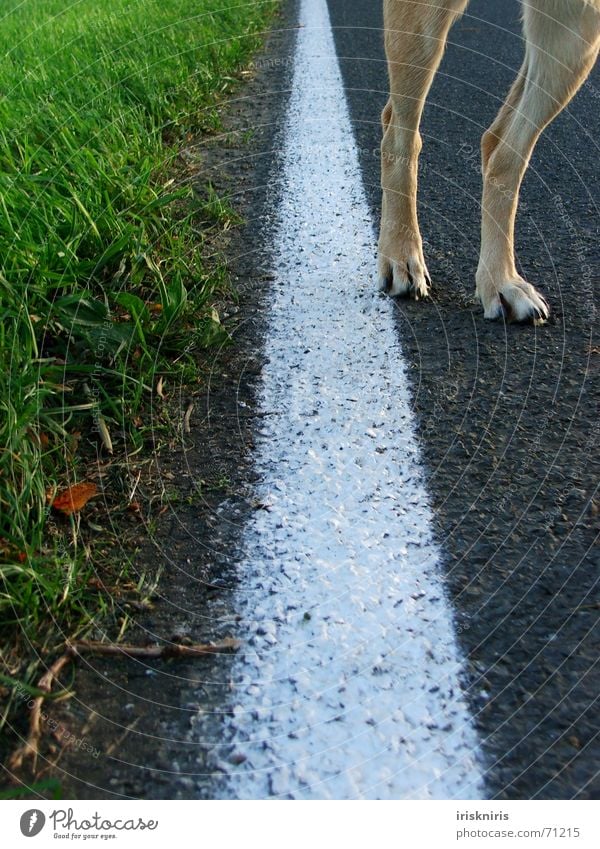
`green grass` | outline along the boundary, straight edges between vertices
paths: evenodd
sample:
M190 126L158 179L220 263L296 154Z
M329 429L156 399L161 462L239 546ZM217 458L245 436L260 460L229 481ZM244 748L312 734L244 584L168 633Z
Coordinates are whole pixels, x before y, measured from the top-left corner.
M86 477L87 468L72 446L78 432L106 460L106 430L116 453L140 449L143 436L132 424L137 412L150 402L157 375L192 368L194 351L224 340L214 303L227 283L223 269L204 266L197 223L232 221L235 214L207 187L208 199L194 201L190 187L174 167L174 156L191 135L219 128L215 104L231 89L236 75L258 47L276 3L219 0L0 0L0 90L0 633L21 632L34 646L43 644L47 627L70 634L93 618L96 609L87 589L95 558L83 554L77 520L58 517L48 508L48 491Z

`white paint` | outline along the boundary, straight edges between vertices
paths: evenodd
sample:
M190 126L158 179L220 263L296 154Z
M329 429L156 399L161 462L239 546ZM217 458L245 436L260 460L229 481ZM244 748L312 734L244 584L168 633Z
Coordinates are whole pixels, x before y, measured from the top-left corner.
M226 719L220 766L228 771L226 795L249 799L278 795L296 798L481 798L482 788L477 739L460 687L461 662L440 574L439 552L432 538L431 512L424 486L406 377L394 326L392 301L378 294L370 272L375 263L375 237L364 193L325 0L303 0L297 46L295 75L283 150L283 188L279 204L274 266L276 272L260 404L265 416L259 433L256 464L262 480L255 497L269 509L258 509L245 532L236 608L242 616L238 633L244 645L232 668L232 716Z

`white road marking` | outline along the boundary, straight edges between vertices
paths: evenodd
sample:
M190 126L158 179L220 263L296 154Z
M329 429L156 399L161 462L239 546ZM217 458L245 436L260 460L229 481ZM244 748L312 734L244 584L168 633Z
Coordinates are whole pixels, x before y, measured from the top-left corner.
M245 646L233 666L233 713L226 721L225 738L236 754L229 760L226 794L239 798L283 797L304 798L482 798L482 770L476 734L460 687L461 660L441 576L439 550L434 542L406 376L393 319L393 303L375 292L375 230L367 207L325 0L303 0L291 99L282 154L283 184L278 201L273 292L260 405L266 415L257 445L256 466L261 476L256 498L263 503L246 529L236 608L242 615L239 632Z

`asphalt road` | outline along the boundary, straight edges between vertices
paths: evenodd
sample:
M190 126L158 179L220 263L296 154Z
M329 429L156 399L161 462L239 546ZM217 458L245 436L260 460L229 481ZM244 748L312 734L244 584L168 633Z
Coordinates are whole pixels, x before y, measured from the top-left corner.
M415 403L440 541L446 556L447 578L455 602L460 640L470 662L469 698L489 761L488 792L498 798L598 798L599 657L598 440L599 363L597 315L600 277L598 230L598 162L600 75L598 67L575 100L547 131L536 150L523 190L516 249L525 275L541 288L554 309L550 325L535 329L484 323L480 309L471 299L477 260L480 187L478 149L480 134L490 124L520 64L522 53L517 1L473 0L465 17L455 26L424 117L420 208L421 224L435 289L432 303L398 302L397 319L403 350L410 364ZM328 0L366 189L375 217L380 203L378 159L379 112L386 99L386 74L382 44L381 4L366 0Z

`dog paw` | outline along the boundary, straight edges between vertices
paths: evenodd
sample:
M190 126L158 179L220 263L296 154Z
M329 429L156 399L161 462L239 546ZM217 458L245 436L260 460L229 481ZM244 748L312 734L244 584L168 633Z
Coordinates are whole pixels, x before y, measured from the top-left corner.
M431 280L424 261L415 254L404 259L396 261L385 257L380 259L379 266L379 289L393 297L411 297L416 301L429 296L431 284Z
M484 317L490 320L503 319L509 322L527 322L542 323L549 318L550 308L543 296L529 283L521 279L517 279L505 283L496 288L488 287L482 292L478 291L479 298L484 308Z

